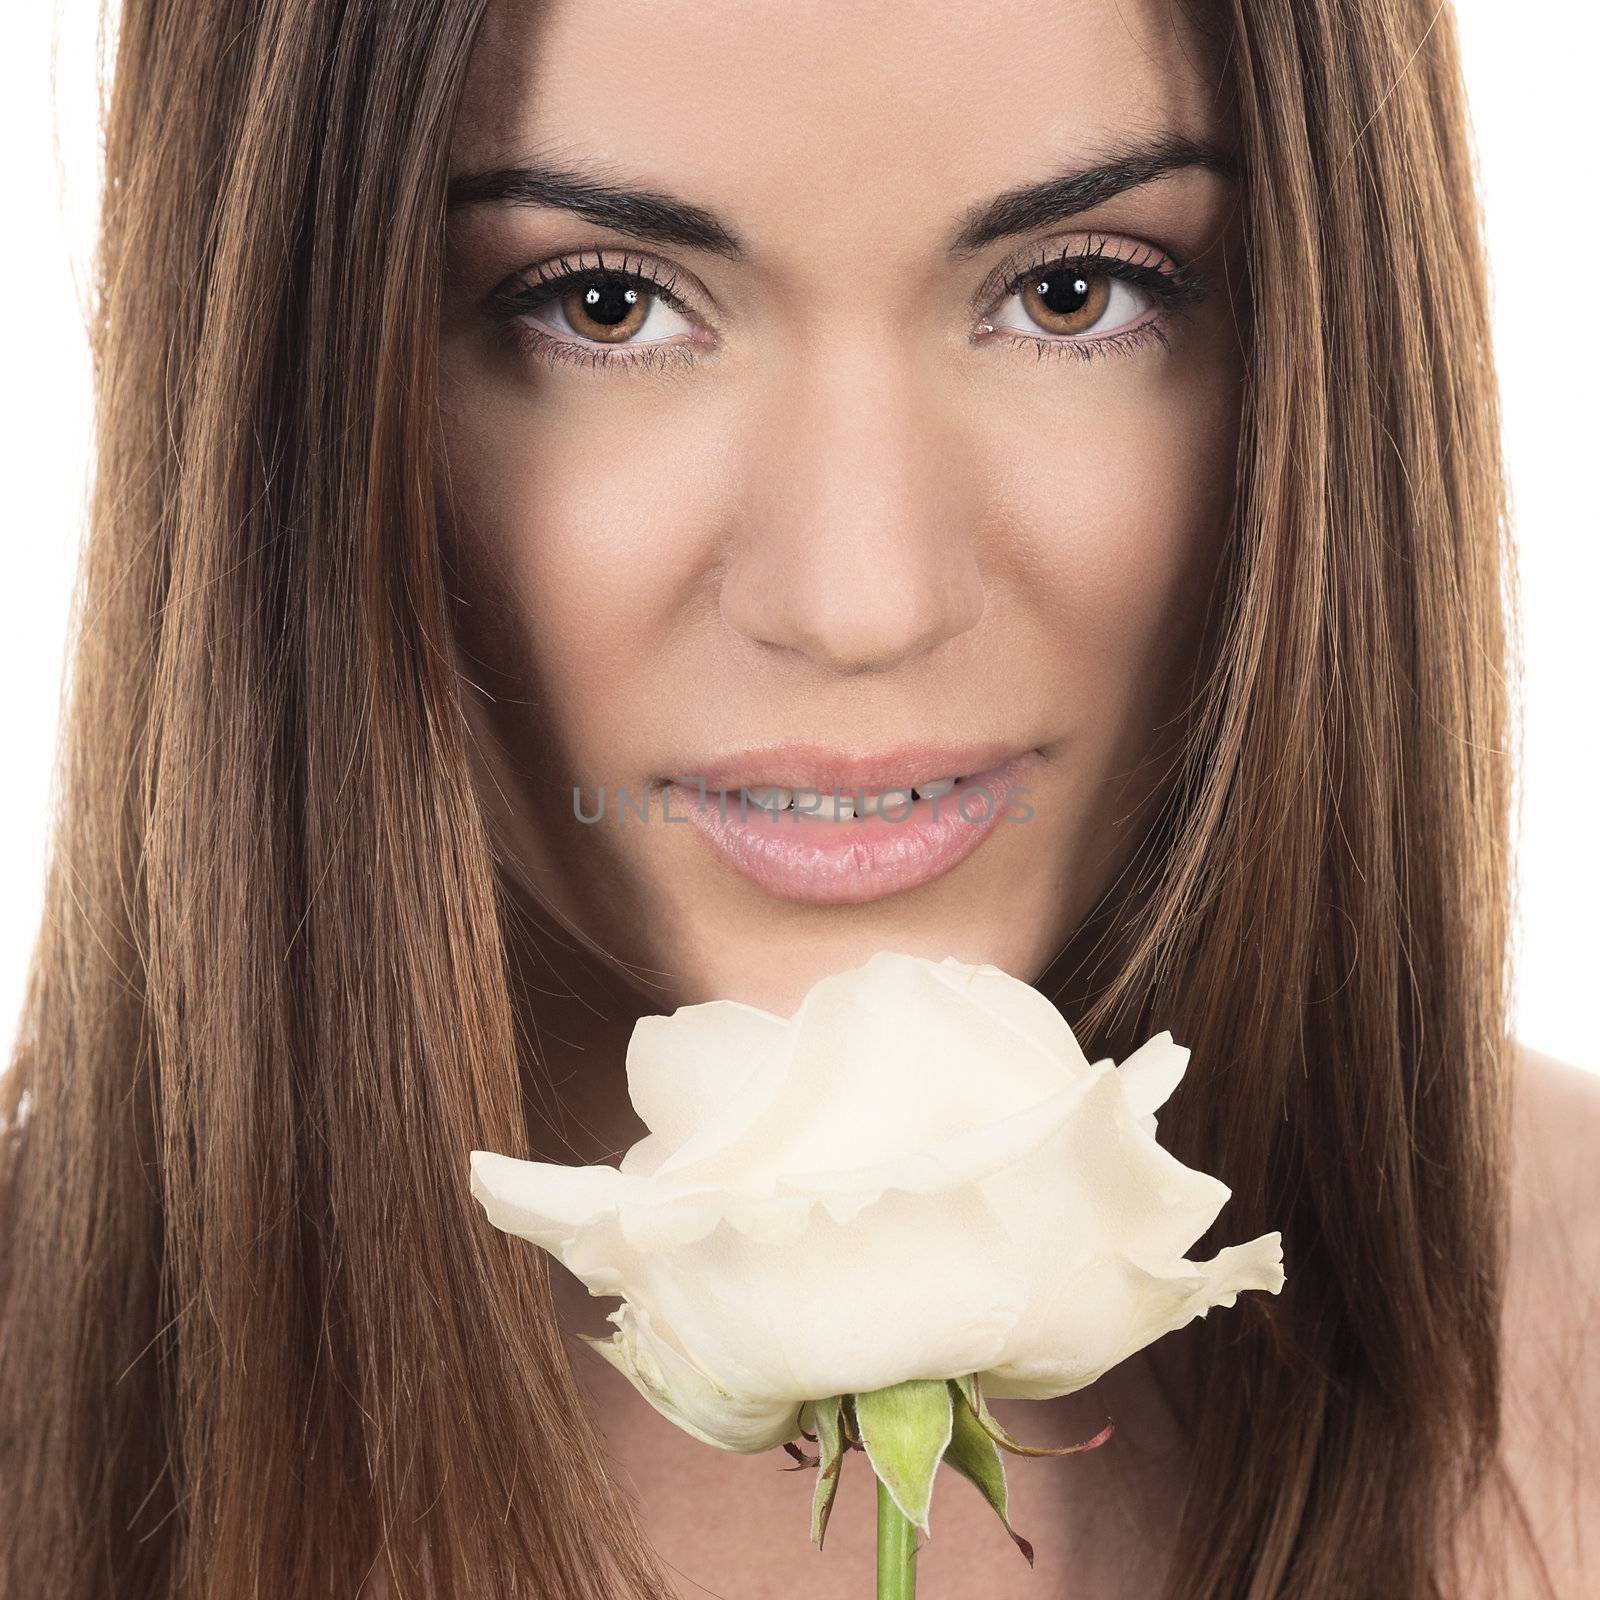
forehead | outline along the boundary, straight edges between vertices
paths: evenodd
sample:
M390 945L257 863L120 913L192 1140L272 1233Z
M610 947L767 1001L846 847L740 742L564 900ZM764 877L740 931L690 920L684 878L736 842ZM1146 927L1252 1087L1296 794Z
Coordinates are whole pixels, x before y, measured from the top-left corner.
M754 246L884 235L885 223L911 234L944 232L964 201L1037 179L1134 137L1172 133L1211 143L1228 142L1218 98L1216 45L1198 35L1173 0L669 0L492 0L472 58L451 153L452 173L537 158L574 161L623 181L650 181L733 219Z

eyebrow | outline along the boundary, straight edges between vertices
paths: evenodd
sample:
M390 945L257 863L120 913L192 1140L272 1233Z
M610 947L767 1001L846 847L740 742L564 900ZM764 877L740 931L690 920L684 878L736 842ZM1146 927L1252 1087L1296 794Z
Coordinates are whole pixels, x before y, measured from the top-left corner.
M564 209L595 223L658 244L691 248L734 260L746 252L738 233L711 210L654 189L618 185L580 169L541 163L491 168L457 175L448 185L447 206L453 212L470 206L493 204ZM998 240L1064 221L1116 196L1185 168L1202 168L1235 180L1238 162L1230 151L1177 134L1168 133L1120 144L1093 164L1012 189L966 209L947 245L951 257L963 258Z

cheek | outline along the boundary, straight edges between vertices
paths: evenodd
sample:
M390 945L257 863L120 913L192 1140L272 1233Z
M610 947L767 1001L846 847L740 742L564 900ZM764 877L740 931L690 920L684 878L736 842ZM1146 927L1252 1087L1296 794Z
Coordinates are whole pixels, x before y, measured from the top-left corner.
M560 409L523 398L509 410L467 401L446 410L446 447L456 536L470 544L475 587L492 585L503 632L491 648L499 664L534 685L558 727L578 736L573 752L599 762L637 733L638 705L675 690L659 674L705 584L716 546L715 448L706 445L721 433L678 414L583 403Z
M1053 643L1056 689L1098 718L1107 734L1120 719L1158 717L1161 705L1184 690L1183 678L1197 648L1228 518L1234 483L1237 401L1234 375L1224 368L1191 374L1165 367L1158 359L1139 372L1098 374L1073 390L1085 403L1059 408L1013 407L1003 443L1010 467L1006 489L1020 592Z

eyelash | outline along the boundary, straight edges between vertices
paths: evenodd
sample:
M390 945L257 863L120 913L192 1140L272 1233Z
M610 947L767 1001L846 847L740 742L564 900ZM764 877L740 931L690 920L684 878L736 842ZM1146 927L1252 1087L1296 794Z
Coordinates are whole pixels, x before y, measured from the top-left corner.
M618 263L597 249L590 265L582 257L558 259L526 270L490 297L490 312L506 337L520 350L553 364L565 362L590 369L616 365L663 367L696 360L699 352L681 341L654 341L635 346L601 347L551 333L529 324L528 317L571 291L598 282L622 279L658 297L675 310L693 316L693 309L677 291L677 274L661 271L649 257L622 255ZM974 298L974 303L999 307L1038 274L1075 269L1118 278L1148 292L1154 299L1153 313L1117 332L1096 337L1035 336L987 322L984 338L1000 338L1035 351L1038 358L1068 355L1085 361L1133 351L1151 342L1168 345L1167 324L1206 296L1210 285L1193 268L1156 266L1154 251L1133 257L1115 254L1092 236L1086 245L1066 250L1038 247L1030 257L998 267Z

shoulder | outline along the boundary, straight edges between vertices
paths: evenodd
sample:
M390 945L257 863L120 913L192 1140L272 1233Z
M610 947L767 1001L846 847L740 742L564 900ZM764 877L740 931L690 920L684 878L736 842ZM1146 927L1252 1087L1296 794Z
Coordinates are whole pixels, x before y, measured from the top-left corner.
M1600 1396L1600 1074L1517 1045L1511 1055L1510 1229L1503 1331L1502 1455L1508 1475L1521 1496L1558 1595L1600 1592ZM1510 1591L1514 1595L1539 1593L1529 1582Z
M1600 1072L1570 1064L1518 1045L1511 1058L1511 1139L1512 1275L1521 1269L1525 1287L1562 1291L1559 1298L1570 1303L1578 1289L1595 1284L1595 1269L1600 1266ZM1578 1277L1566 1276L1569 1266Z
M1511 1061L1510 1250L1506 1323L1526 1336L1544 1333L1534 1344L1546 1345L1558 1339L1573 1341L1588 1331L1599 1331L1600 1301L1600 1072L1569 1064L1518 1045Z

